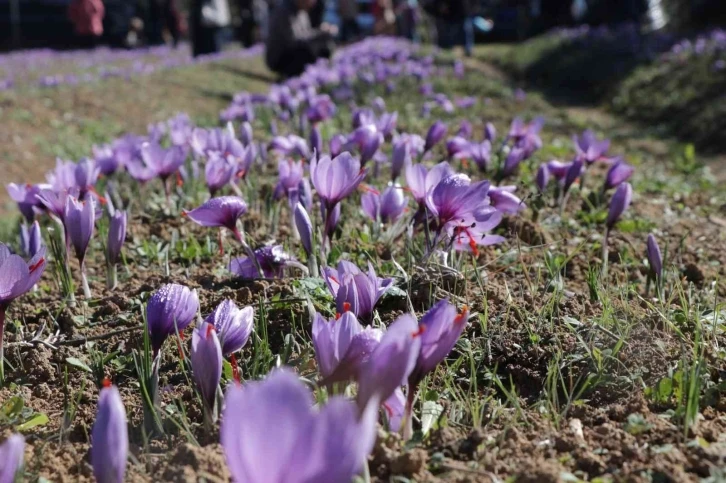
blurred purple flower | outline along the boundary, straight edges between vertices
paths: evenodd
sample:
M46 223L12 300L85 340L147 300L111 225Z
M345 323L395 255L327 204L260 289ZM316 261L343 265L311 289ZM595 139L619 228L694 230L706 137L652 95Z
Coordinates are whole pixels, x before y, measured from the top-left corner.
M212 198L216 192L231 182L235 173L235 165L229 162L226 158L215 152L210 154L205 166L205 182Z
M496 138L496 134L497 132L495 127L491 122L487 122L485 126L485 132L484 130L485 138L485 139L493 143Z
M372 315L375 306L380 298L393 284L393 279L389 278L384 279L377 277L372 265L369 262L368 273L363 273L355 264L341 259L336 268L328 267L323 268L323 276L331 293L336 300L337 313L353 312L358 318L366 320Z
M92 197L85 201L79 201L75 198L70 196L66 200L66 204L63 219L67 246L72 246L82 268L83 267L87 249L94 232L96 214L95 211L95 203Z
M624 212L627 210L631 203L632 199L632 186L626 182L619 185L618 186L611 199L608 213L606 221L607 230L610 231L615 225Z
M503 213L515 215L526 208L526 204L518 197L514 193L516 186L513 185L509 186L503 186L490 188L488 195L490 199L491 205L499 211Z
M7 191L11 199L16 202L19 210L28 222L32 222L35 216L36 211L42 205L36 196L42 191L51 188L51 185L45 184L39 184L33 185L29 184L21 185L13 183L6 184Z
M658 280L662 277L663 263L662 253L655 237L653 234L649 234L647 238L647 258L649 263L650 273L652 277Z
M36 220L29 226L25 223L22 224L20 228L20 245L23 256L30 258L34 257L36 253L38 253L43 245L43 241L39 222Z
M453 174L453 170L447 162L442 162L429 169L424 165L419 163L407 165L405 174L408 189L411 193L416 202L420 205L425 205L427 193L437 185L443 179Z
M377 408L370 405L361 417L354 404L340 396L331 397L318 411L313 409L313 395L294 373L285 369L274 370L264 381L247 383L243 386L230 385L225 397L225 406L220 432L220 438L233 479L239 482L274 483L298 481L314 482L347 483L362 469L375 441ZM268 423L272 420L277 421L273 426Z
M424 152L428 152L445 137L447 131L447 127L444 123L440 121L436 121L428 130L425 142L424 148Z
M23 436L19 434L11 434L0 446L0 461L2 461L2 465L0 465L0 482L5 483L12 483L19 480L17 479L24 460L25 440Z
M294 217L295 225L298 231L302 245L308 257L312 256L313 250L313 227L308 213L302 204L298 202L295 206L294 211Z
M254 250L255 257L262 271L263 278L275 279L284 277L284 268L293 266L298 267L302 266L290 254L286 253L281 245L274 245L272 246L265 246ZM230 272L243 279L253 279L258 278L258 271L254 261L249 259L249 257L239 257L231 260L229 267Z
M577 154L577 158L585 162L589 165L599 160L604 159L610 146L610 142L608 139L598 140L594 132L590 130L586 130L579 136L574 136L573 141Z
M539 167L536 173L535 178L535 182L538 189L540 193L544 193L549 183L550 176L550 172L547 164L543 162Z
M238 241L241 240L241 234L237 226L238 219L246 213L248 208L246 202L237 196L223 196L210 199L198 207L190 211L182 210L182 215L190 219L201 226L210 227L224 227L230 230Z
M459 158L468 157L469 153L470 143L467 139L458 135L446 141L446 148L449 159L455 158Z
M335 115L336 109L335 104L328 95L318 95L311 99L309 103L309 106L306 111L306 116L309 122L313 124L319 123L331 118Z
M634 167L628 164L623 159L619 159L611 166L607 173L604 185L604 190L608 190L615 187L628 180L632 175L634 171Z
M481 143L475 143L477 142L470 143L467 149L470 157L476 163L480 170L485 171L489 170L491 163L491 144L489 140L485 140Z
M96 417L91 434L91 440L90 459L96 481L106 483L123 483L125 474L128 452L128 432L125 408L118 390L115 386L108 385L102 389L99 398Z
M310 175L312 183L321 199L328 210L332 210L337 204L353 192L358 186L366 175L366 169L361 167L361 162L346 151L332 159L326 155L312 161L310 169Z
M466 120L462 120L456 135L467 139L471 138L473 134L473 127L470 121Z
M108 237L106 247L106 257L108 264L115 265L119 260L122 247L125 241L127 226L127 215L125 211L116 210L111 217L109 222Z
M290 159L278 161L278 169L279 177L278 182L274 190L274 196L276 200L286 196L291 199L291 203L297 203L297 194L304 175L304 166L302 161L295 162Z

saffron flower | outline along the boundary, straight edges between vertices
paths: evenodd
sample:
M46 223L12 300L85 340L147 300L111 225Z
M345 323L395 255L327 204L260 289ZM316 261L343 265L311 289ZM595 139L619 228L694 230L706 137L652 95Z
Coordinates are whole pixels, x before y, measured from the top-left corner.
M615 187L628 180L632 175L634 171L634 167L628 164L623 159L619 159L611 166L607 173L603 189L606 191Z
M205 416L209 422L214 422L216 418L216 401L217 389L221 380L223 360L222 355L222 349L214 325L203 321L192 333L190 357L194 380L198 388L204 404Z
M471 144L467 139L461 136L457 135L446 142L446 148L449 159L456 158L461 158L468 157L469 153L469 149Z
M396 390L406 382L415 368L421 348L421 333L416 320L413 316L407 314L401 316L393 322L383 336L380 342L359 372L357 401L360 409L364 408L372 401L383 402L393 395Z
M619 185L616 190L611 199L608 214L606 221L607 230L610 231L614 226L622 215L628 208L632 200L632 186L626 182Z
M274 195L275 199L281 199L284 195L288 197L292 207L297 201L297 196L300 184L304 175L304 168L302 160L295 162L291 159L281 160L278 163L279 180L274 190Z
M589 165L597 161L605 158L610 145L610 141L606 139L598 140L594 132L590 130L586 130L579 136L574 136L573 141L577 154L577 158Z
M489 140L485 140L481 143L475 143L477 142L470 143L467 149L467 153L477 165L481 171L487 171L490 169L491 161L491 144Z
M205 166L205 181L211 196L214 197L215 193L231 182L235 173L235 165L231 163L225 158L215 152L210 154L209 158Z
M423 164L411 164L407 165L405 175L408 188L414 199L422 208L425 206L427 193L437 185L443 179L453 174L453 170L447 162L442 162L429 169Z
M313 125L310 130L309 138L309 142L310 146L314 153L321 153L323 146L323 141L322 134L318 125Z
M225 406L220 431L220 438L233 480L261 483L279 483L303 481L324 481L332 483L349 483L362 469L375 441L377 405L370 405L361 414L352 402L339 395L330 398L324 406L315 410L312 392L288 369L274 370L264 381L246 383L244 386L230 385L225 398ZM277 421L273 426L268 423L272 420Z
M515 185L490 188L488 194L492 206L503 213L515 215L526 208L526 204L518 197L514 193L516 187Z
M393 142L393 149L391 159L391 180L395 182L404 167L411 163L410 145L400 137Z
M247 203L239 197L235 196L223 196L210 199L198 207L190 211L183 211L182 215L190 219L201 226L210 227L223 227L230 230L238 241L242 241L242 236L237 226L237 220L247 212Z
M312 183L327 208L331 209L355 190L366 175L366 168L361 169L361 164L359 160L345 152L332 159L326 155L312 161L310 170Z
M334 103L328 95L318 95L311 99L309 103L309 106L306 111L306 117L311 124L322 122L333 117L336 111L336 107Z
M161 147L158 143L144 143L141 148L141 156L146 168L150 170L153 176L160 178L168 189L166 182L168 178L178 172L179 168L183 165L187 155L186 151L183 147L176 146L166 149Z
M15 481L23 464L24 458L25 440L23 436L19 434L13 434L6 439L0 446L0 461L3 463L0 466L0 482L7 483L11 483Z
M80 265L84 295L86 298L90 298L91 294L86 275L85 266L85 257L87 249L94 232L95 222L95 205L93 198L89 198L85 201L78 201L76 198L69 196L66 200L65 210L63 220L67 245L73 248Z
M358 128L348 137L347 144L354 146L357 148L361 158L360 161L362 165L373 158L380 147L384 143L383 134L379 132L375 124L367 124Z
M380 329L369 327L364 328L360 325L352 312L346 312L338 318L328 321L318 314L314 317L313 326L313 341L315 348L319 371L322 377L321 383L326 385L358 378L359 372L363 364L367 363L368 359L381 340L383 333Z
M496 134L497 132L495 127L491 122L487 122L485 126L485 132L484 130L485 139L493 143L496 138Z
M436 121L429 129L426 136L424 148L424 152L428 152L445 137L447 131L447 127L444 123L440 121Z
M253 279L259 277L258 265L262 278L282 278L284 275L284 269L288 267L294 267L299 268L304 271L308 270L294 258L290 254L286 253L281 245L275 245L271 246L265 246L254 250L254 254L255 260L251 260L249 256L232 259L229 266L229 270L237 276L243 279Z
M277 136L272 139L268 145L268 149L282 156L291 157L301 157L305 159L310 159L310 150L306 141L302 138L296 135L289 135L287 136Z
M204 321L213 325L218 335L221 346L222 354L227 355L233 354L241 349L246 345L254 327L254 308L249 306L240 310L233 301L226 299L219 304L215 309Z
M28 258L32 258L37 253L38 253L43 245L43 241L39 221L34 221L30 227L25 223L21 224L20 237L20 245L23 255Z
M376 276L373 266L369 263L368 273L364 273L354 264L342 259L338 264L337 269L328 266L323 269L323 276L331 293L336 299L336 305L338 313L353 312L359 319L368 319L372 314L376 304L380 298L393 284L393 279L389 278L384 279Z
M535 178L535 182L538 189L540 193L544 193L549 183L550 175L550 171L547 164L543 162L539 167L536 173Z
M403 214L407 205L407 199L403 192L402 188L396 184L389 184L382 194L372 191L368 191L361 196L362 207L365 214L374 221L380 220L383 223L391 223L397 221Z
M125 409L117 388L106 381L105 387L100 392L96 419L91 434L91 440L90 459L93 469L94 476L97 482L110 483L123 483L128 453L128 433Z
M301 203L295 204L294 217L295 225L298 231L302 245L308 257L312 256L313 250L313 227L309 215Z
M177 284L165 284L151 296L147 304L147 324L155 359L167 337L179 331L180 333L194 321L199 310L199 302L197 293L184 286Z
M662 277L663 261L661 251L654 234L649 234L647 238L647 257L650 269L650 277L657 281Z
M16 202L19 210L25 218L27 222L32 222L35 217L36 212L42 205L36 196L43 190L51 188L51 186L46 184L30 185L31 184L21 185L11 183L5 186L11 199Z

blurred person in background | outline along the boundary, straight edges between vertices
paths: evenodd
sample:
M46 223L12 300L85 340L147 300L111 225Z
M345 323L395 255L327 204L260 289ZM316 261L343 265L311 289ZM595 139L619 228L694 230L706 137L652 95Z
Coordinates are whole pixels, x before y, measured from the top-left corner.
M412 41L416 41L417 37L416 33L418 21L418 4L417 0L394 0L394 6L396 17L397 34Z
M255 37L255 26L254 4L253 0L238 0L238 7L241 20L238 31L238 38L244 47L249 47L253 45Z
M311 27L314 29L318 29L322 26L326 9L326 0L317 0L314 6L308 13L310 20Z
M128 40L129 34L132 30L132 22L136 14L137 8L136 4L127 0L106 0L104 4L105 14L103 20L103 29L105 41L113 48L127 48L130 46Z
M357 0L338 0L338 12L341 22L341 33L340 37L342 42L350 42L356 40L360 34L360 30L357 18L359 12Z
M317 4L317 0L281 0L272 11L269 26L270 34L266 41L266 49L265 58L267 66L273 71L284 77L291 77L301 74L307 65L315 62L320 57L330 57L333 49L333 39L327 25L322 23L322 29L313 29L309 13Z
M68 16L74 27L78 42L80 46L88 48L96 47L103 33L103 20L105 12L104 6L101 0L73 0L68 7Z
M374 23L374 34L379 35L395 35L396 25L396 17L393 6L392 0L374 0L372 12L375 20Z
M463 45L466 55L471 56L473 51L474 39L472 9L471 0L438 0L431 8L436 21L437 41L439 47L443 49L450 49L458 45Z
M193 54L195 56L217 53L221 51L224 43L225 35L225 31L229 26L231 22L231 17L229 7L227 0L192 0L190 15L190 20Z

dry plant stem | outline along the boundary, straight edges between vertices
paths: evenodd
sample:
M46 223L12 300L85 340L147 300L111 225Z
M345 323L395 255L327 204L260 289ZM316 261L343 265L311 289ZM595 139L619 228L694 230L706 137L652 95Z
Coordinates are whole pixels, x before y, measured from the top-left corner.
M602 269L601 274L603 283L607 283L609 250L608 252L608 242L610 230L606 228L603 239L602 246Z

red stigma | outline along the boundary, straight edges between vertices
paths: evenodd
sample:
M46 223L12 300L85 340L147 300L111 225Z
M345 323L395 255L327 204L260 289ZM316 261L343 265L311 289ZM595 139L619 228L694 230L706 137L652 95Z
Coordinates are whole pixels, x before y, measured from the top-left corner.
M182 187L184 183L180 173L177 170L176 177L176 183L177 187Z
M361 168L358 174L359 176L364 174L365 170L365 168Z
M361 191L372 193L376 195L380 195L380 192L377 190L369 186L370 185L361 184L360 187Z
M461 161L462 166L464 169L468 169L468 160L466 158L462 158Z
M230 357L230 363L232 367L233 377L236 383L240 384L241 382L239 367L236 358L234 354L233 353Z
M111 380L107 377L103 379L102 384L102 385L104 388L108 388L112 386Z
M242 178L246 175L246 171L245 169L241 169L243 170L238 171L236 175L237 180L238 179Z
M464 305L462 308L462 311L458 314L454 320L454 323L457 324L462 322L465 320L465 316L468 312L468 306Z
M424 325L419 325L418 330L412 333L412 337L416 338L417 337L421 336L425 331L426 330L426 326Z
M29 273L32 273L38 269L45 261L44 257L41 257L36 263L30 266L29 267Z
M340 312L336 312L335 316L335 320L339 320L341 316L341 313Z
M25 185L26 189L31 189L32 187L33 186L29 183L25 183L27 184Z
M348 302L344 302L343 305L343 309L344 313L347 312L349 312L351 309L351 304Z
M340 282L333 276L331 275L328 277L336 283L340 285Z
M183 361L185 360L184 354L181 343L182 338L180 333L180 338L181 339L177 340L177 347L179 354L180 359Z
M98 193L94 187L90 187L92 188L89 188L89 191L94 194L102 205L108 204L106 198L102 196Z
M211 334L215 331L215 327L211 324L208 324L206 332L206 338L209 338Z

